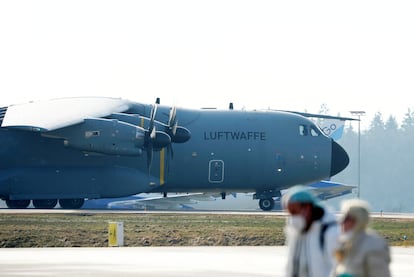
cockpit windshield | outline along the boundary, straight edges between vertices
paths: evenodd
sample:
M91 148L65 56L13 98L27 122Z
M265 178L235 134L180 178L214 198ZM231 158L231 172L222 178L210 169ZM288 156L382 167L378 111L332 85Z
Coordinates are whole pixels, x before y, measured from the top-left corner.
M302 136L310 136L314 137L322 135L322 133L320 129L316 126L311 124L310 125L304 124L300 124L299 127L299 134Z

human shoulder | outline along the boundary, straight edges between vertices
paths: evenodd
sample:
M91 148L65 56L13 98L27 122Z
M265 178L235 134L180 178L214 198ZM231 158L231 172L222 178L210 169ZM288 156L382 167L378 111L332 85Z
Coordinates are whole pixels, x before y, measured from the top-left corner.
M388 244L386 240L380 235L375 231L371 229L368 229L364 234L362 243L365 249L369 251L376 251L380 250L381 251L385 250L388 251Z
M364 256L365 263L367 268L371 275L370 276L386 277L390 277L391 275L389 267L391 260L390 250L388 244L385 239L373 230L367 230L364 235L364 239L361 244L361 252Z

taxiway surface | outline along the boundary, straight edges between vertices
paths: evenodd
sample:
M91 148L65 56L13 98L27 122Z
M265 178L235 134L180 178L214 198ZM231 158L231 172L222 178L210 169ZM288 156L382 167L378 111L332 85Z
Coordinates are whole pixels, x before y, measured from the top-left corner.
M150 277L159 276L175 277L192 276L204 277L211 276L219 277L244 276L255 277L274 276L284 276L283 272L286 261L286 247L280 246L270 247L168 247L114 248L22 248L0 249L0 260L1 276L95 276L99 277L114 276L146 276ZM394 277L412 277L414 270L414 248L392 247L392 260L391 269Z

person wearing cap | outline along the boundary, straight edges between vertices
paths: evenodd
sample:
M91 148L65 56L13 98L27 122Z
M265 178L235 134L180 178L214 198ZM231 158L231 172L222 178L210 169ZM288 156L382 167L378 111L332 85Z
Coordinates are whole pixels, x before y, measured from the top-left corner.
M331 274L334 264L334 250L338 240L339 233L339 229L335 215L322 205L309 189L303 186L296 186L288 190L282 200L282 204L289 214L285 230L288 249L288 260L286 270L286 277L327 277Z
M384 238L379 235L368 227L370 217L369 212L369 206L367 202L359 199L350 199L342 202L341 207L342 216L340 220L342 232L339 238L339 245L335 253L337 264L332 275L336 277L387 277L391 276L389 266L391 259L388 245Z

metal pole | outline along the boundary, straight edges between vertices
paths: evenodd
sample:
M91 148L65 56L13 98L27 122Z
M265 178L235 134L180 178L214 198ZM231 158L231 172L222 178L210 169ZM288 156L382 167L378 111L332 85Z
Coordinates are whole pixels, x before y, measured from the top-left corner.
M351 114L355 116L358 116L358 172L357 170L358 177L358 181L357 188L358 186L357 193L357 197L360 198L360 176L361 158L361 141L360 130L360 126L361 116L364 115L365 115L365 111L350 111Z
M361 115L359 113L358 117L359 121L358 119L358 189L357 194L358 200L360 197L360 163L361 165L360 160L361 155L360 144L360 117Z

